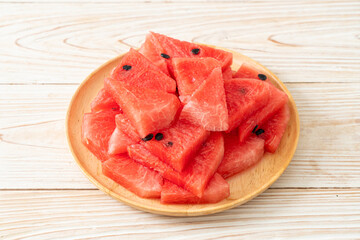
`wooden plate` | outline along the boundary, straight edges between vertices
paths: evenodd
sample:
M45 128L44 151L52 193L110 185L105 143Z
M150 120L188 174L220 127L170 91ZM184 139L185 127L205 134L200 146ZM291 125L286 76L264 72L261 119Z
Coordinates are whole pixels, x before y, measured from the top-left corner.
M237 69L244 61L254 67L266 75L275 86L287 93L289 97L290 114L291 114L289 123L278 150L273 154L266 153L260 163L245 171L228 179L231 193L229 198L218 203L214 204L183 204L165 205L161 204L159 200L141 198L130 192L102 174L100 162L93 156L81 142L81 127L83 114L90 111L90 103L103 86L103 80L120 61L123 55L113 59L101 66L86 78L84 82L79 86L72 99L67 113L66 124L67 137L70 148L76 161L85 175L101 190L113 197L135 208L149 212L166 215L179 216L191 216L211 214L235 207L244 203L255 197L264 191L279 178L289 164L295 152L299 136L299 119L297 109L293 99L286 87L273 73L255 61L239 53L233 52L233 69Z

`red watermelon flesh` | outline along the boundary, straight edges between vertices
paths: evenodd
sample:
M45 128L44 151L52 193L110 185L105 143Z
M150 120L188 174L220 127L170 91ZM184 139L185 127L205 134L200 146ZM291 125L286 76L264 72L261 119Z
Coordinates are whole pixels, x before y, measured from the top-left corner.
M275 87L271 85L271 87L269 90L270 100L267 105L257 111L247 119L241 123L238 129L239 133L239 138L240 142L244 142L251 134L252 132L257 133L258 127L254 132L255 125L261 126L274 116L279 110L281 108L287 103L288 98L286 94Z
M116 127L114 131L109 140L108 149L108 154L111 155L119 154L128 152L127 151L127 146L134 143L129 137Z
M215 174L210 181L204 192L203 196L200 198L190 192L171 182L165 180L161 193L161 203L166 204L184 204L207 203L216 203L230 196L230 190L229 185L226 180L219 175L220 174Z
M119 184L140 197L147 198L159 198L162 190L163 180L161 176L156 172L150 169L145 167L131 159L125 154L115 156L106 161L102 165L102 170L104 175L110 178Z
M118 111L107 110L109 111L104 111L93 113L85 113L83 118L82 131L81 139L83 144L96 156L99 160L104 161L108 159L108 143L111 136L115 128L115 115L119 113Z
M136 87L120 81L111 81L105 78L105 89L110 92L113 97L119 105L139 134L142 139L149 134L168 127L170 126L174 119L180 106L180 102L176 96L172 94L152 89Z
M108 92L107 92L104 88L100 90L97 95L91 103L91 110L92 112L96 112L104 110L119 110L119 106Z
M206 140L209 135L208 131L201 127L193 124L186 120L183 119L178 121L170 127L161 131L164 136L162 140L158 141L149 141L145 142L145 147L153 154L158 157L163 161L167 163L171 166L176 170L180 172L184 169L186 165L196 154L202 143Z
M130 138L133 143L139 142L141 138L140 138L138 133L137 133L136 129L131 123L129 119L123 114L119 114L115 116L116 127L124 133Z
M200 149L198 153L183 171L179 172L175 170L170 166L152 154L145 148L141 144L137 144L129 146L128 149L129 156L143 165L159 172L163 177L176 184L183 187L197 196L201 197L209 180L216 171L223 157L224 151L224 141L221 133L212 133L210 136Z
M254 79L263 80L263 81L267 79L266 75L263 74L259 76L260 72L251 66L245 63L244 62L235 74L234 73L234 78L247 78ZM262 79L259 78L261 77Z
M181 98L190 97L195 91L212 72L216 68L220 68L221 66L219 62L213 58L173 58L172 61L172 65L174 69L174 75L177 83L178 89L179 94Z
M182 113L181 113L184 118L195 124L197 124L203 127L209 131L224 131L229 128L228 119L228 112L226 103L226 99L224 87L224 82L222 77L221 68L215 68L209 76L198 88L190 98L183 108Z
M229 127L227 132L230 132L241 124L245 120L256 111L266 105L270 99L269 91L272 86L266 82L262 81L255 81L252 79L238 79L234 78L234 79L224 81L224 86L226 95L226 99L229 117Z
M265 132L259 136L265 140L265 150L269 152L274 153L278 147L281 141L283 135L286 129L290 116L289 108L287 104L285 104L273 117L262 126L261 127Z
M153 64L144 56L140 53L133 49L131 49L122 59L119 65L115 68L111 74L112 79L115 81L122 81L127 83L135 87L141 87L153 89L158 90L162 90L171 93L176 93L176 82L171 78L162 72L157 66Z
M232 62L232 53L210 47L204 45L200 45L184 41L182 41L172 38L166 36L161 34L151 32L151 34L157 39L159 43L162 47L164 51L163 53L167 54L170 58L185 57L210 57L214 58L220 62L223 70L230 66ZM167 60L168 66L171 71L171 62Z
M170 76L170 74L168 70L167 64L164 58L161 57L159 53L163 53L164 51L163 49L155 37L150 33L148 34L147 34L145 42L143 44L139 50L139 52L145 56L147 58L155 65L160 68L162 72L169 76Z
M224 81L225 80L234 78L233 77L233 72L231 68L232 67L228 67L222 72L224 73L222 73Z
M227 178L236 174L250 167L260 161L264 153L264 140L253 136L243 143L239 143L238 137L236 133L233 132L224 136L225 150L224 157L217 171L222 177Z

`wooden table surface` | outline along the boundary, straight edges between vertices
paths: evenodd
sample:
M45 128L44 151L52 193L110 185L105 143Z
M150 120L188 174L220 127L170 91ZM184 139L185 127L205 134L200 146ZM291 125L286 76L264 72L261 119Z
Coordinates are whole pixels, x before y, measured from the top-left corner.
M360 4L359 0L349 1L172 1L77 1L22 1L0 1L0 239L157 239L360 239ZM128 50L130 46L139 46L149 29L185 40L207 43L235 50L249 56L262 63L279 76L293 95L299 110L301 125L301 132L297 151L288 169L270 189L253 200L237 208L209 216L183 218L167 217L138 211L115 200L95 188L81 172L71 155L66 142L64 121L68 104L72 95L83 79L102 63Z

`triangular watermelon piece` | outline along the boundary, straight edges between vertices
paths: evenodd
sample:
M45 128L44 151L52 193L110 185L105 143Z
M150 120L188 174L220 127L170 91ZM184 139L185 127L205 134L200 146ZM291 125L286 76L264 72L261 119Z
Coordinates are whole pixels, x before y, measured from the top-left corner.
M100 90L97 95L91 103L91 110L92 112L96 112L104 110L119 110L119 106L109 93L108 93L104 88Z
M135 143L129 138L129 137L116 127L109 140L108 149L108 154L111 155L119 154L128 152L127 151L127 146Z
M229 117L229 127L227 131L228 133L237 127L252 114L263 107L269 102L270 98L269 92L271 87L273 87L269 83L261 81L255 81L252 79L238 79L234 78L229 80L224 81L224 85L226 96L227 105Z
M115 116L116 127L129 137L132 141L134 143L139 142L141 138L137 132L136 128L132 125L130 121L125 115L126 114L119 114Z
M245 78L256 79L264 81L267 80L267 76L266 75L261 73L257 70L248 64L244 63L243 63L236 73L234 74L234 78Z
M150 33L158 42L162 48L163 52L158 52L159 56L160 57L164 58L168 65L170 72L173 72L170 59L180 57L210 57L214 58L220 62L223 70L230 66L232 62L232 53L210 47L203 45L196 44L171 38L161 34L150 32Z
M228 119L228 112L226 103L226 99L223 80L221 70L220 68L215 68L209 76L199 87L190 98L183 108L182 113L182 117L194 123L204 127L207 131L224 131L229 128Z
M166 204L185 204L208 203L216 203L226 198L230 195L230 189L229 185L226 180L223 179L219 174L215 174L210 181L204 192L203 196L200 198L188 191L184 189L169 181L165 181L161 193L161 203Z
M140 47L139 52L145 56L147 58L155 65L160 68L161 71L167 75L170 76L167 65L165 59L160 56L159 53L163 53L164 51L160 44L157 40L153 35L154 34L149 33L148 35L147 33L146 39L142 46Z
M105 79L105 89L111 94L138 132L141 138L143 138L149 134L168 127L173 121L181 104L175 95L161 91L150 89L136 87L120 81L110 81L109 79Z
M261 134L260 130L255 126L261 126L274 116L287 102L288 98L286 94L275 87L271 85L270 90L269 88L270 100L267 105L255 112L253 114L240 124L239 128L239 142L243 142L250 136L252 132L257 135Z
M224 138L225 146L225 150L224 157L217 171L222 177L227 178L236 174L250 167L260 161L264 153L264 140L260 138L254 137L250 137L247 141L243 143L239 143L238 137L235 131L229 134L225 134Z
M269 152L274 153L278 147L281 141L283 135L286 129L288 122L290 118L290 112L289 107L286 103L275 115L262 126L261 127L264 131L265 132L259 136L265 140L265 150Z
M201 127L193 124L186 120L183 119L178 121L170 127L161 131L163 135L163 139L159 140L145 142L145 147L153 154L158 157L163 161L167 163L171 166L176 170L180 172L184 169L187 163L194 157L204 141L206 140L209 135L208 131Z
M119 113L118 111L107 110L109 111L103 111L92 113L85 113L83 118L82 131L81 139L83 144L96 156L99 160L104 161L108 159L108 143L111 136L115 128L115 115Z
M150 169L145 167L131 159L126 155L117 155L104 162L102 165L102 171L104 175L110 178L119 184L140 197L147 198L159 198L160 196L163 183L162 177L156 172Z
M183 187L197 196L202 196L204 190L209 180L216 171L223 157L224 149L224 141L221 133L212 133L210 136L200 149L196 156L193 159L185 168L181 173L175 170L170 166L152 154L141 144L137 144L129 146L128 149L129 156L143 165L159 172L163 177L176 184Z
M209 76L215 68L221 68L220 62L213 58L172 58L172 63L174 70L174 74L177 84L179 94L180 98L190 97L195 91Z
M144 56L140 53L133 49L130 50L122 59L119 65L115 68L111 74L111 78L116 81L122 81L127 83L135 87L141 87L153 89L158 90L162 90L171 93L176 93L176 82L171 78L162 72L157 66L152 63Z

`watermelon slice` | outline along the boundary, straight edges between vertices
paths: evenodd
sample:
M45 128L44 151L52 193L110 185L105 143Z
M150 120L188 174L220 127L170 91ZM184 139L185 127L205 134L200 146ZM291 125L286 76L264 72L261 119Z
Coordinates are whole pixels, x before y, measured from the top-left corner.
M229 117L229 127L227 132L230 132L237 127L252 114L266 105L270 101L270 96L269 92L272 85L266 82L260 81L255 81L252 79L237 79L233 79L224 81L224 85L226 96L227 105Z
M140 197L147 198L159 198L162 190L163 180L161 176L156 172L145 167L131 159L126 155L118 155L115 157L113 157L106 161L102 165L102 170L104 175L110 178L130 191L134 193Z
M161 131L163 135L163 139L159 141L155 140L145 142L145 147L153 154L158 157L163 161L167 163L171 166L176 170L180 172L184 169L187 163L195 156L201 145L207 138L210 133L203 128L199 126L195 125L184 119L178 121L172 126L168 128Z
M240 142L244 142L251 134L252 132L257 135L261 134L259 133L260 129L255 126L261 126L267 122L273 116L287 103L288 99L286 94L275 87L269 84L271 87L269 88L270 100L265 107L257 111L246 120L240 124L239 129L239 138Z
M229 128L228 119L228 112L226 104L226 99L223 80L221 70L220 68L215 68L209 76L199 87L194 93L189 100L185 105L181 113L183 117L187 119L191 122L198 125L203 126L206 130L211 131L224 131Z
M213 58L173 58L172 61L172 65L174 69L174 75L177 83L179 95L180 95L180 99L190 97L195 91L209 76L215 68L221 68L220 62L219 62Z
M107 91L104 88L100 90L97 95L91 103L91 110L92 112L96 112L104 110L119 110L119 106Z
M194 158L182 172L179 172L175 170L170 166L152 154L145 148L141 144L137 144L129 146L128 149L129 156L143 165L159 172L163 177L176 184L183 187L197 196L201 197L209 180L216 171L223 157L224 151L224 143L222 133L212 133Z
M163 49L153 34L149 33L150 34L147 34L145 42L143 44L139 50L139 52L145 56L154 64L160 68L162 72L169 76L170 76L170 74L168 70L167 64L164 58L160 57L159 53L163 53L164 51Z
M244 62L235 74L234 73L234 78L245 78L256 79L265 81L267 78L267 76L263 74L262 74L256 70L256 69L245 63Z
M116 127L124 133L130 138L133 143L135 143L139 142L141 138L140 139L138 132L137 134L136 128L132 125L130 121L125 115L126 114L119 114L115 116Z
M264 133L259 136L265 140L265 150L269 152L274 153L278 147L281 141L283 135L286 129L290 116L289 108L287 104L285 104L273 117L260 128L264 130Z
M183 204L206 203L216 203L228 197L230 194L229 184L219 174L215 174L213 178L209 182L208 186L206 188L202 197L200 198L196 196L190 192L170 182L165 180L161 193L161 203L166 204Z
M141 138L143 138L151 133L167 127L172 123L180 106L180 102L176 96L172 94L157 90L135 87L121 81L110 81L109 79L105 79L105 88L113 97L119 105L139 134Z
M148 51L142 50L143 54L154 62L159 62L162 57L168 65L169 72L173 75L173 70L171 62L171 58L200 57L210 57L214 58L220 62L223 70L230 66L232 62L232 53L210 47L204 45L200 45L171 38L154 32L150 32L144 44L145 46L146 44ZM156 55L158 56L156 59ZM157 52L157 54L154 53Z
M108 147L108 154L111 155L119 154L128 152L127 151L127 146L134 143L129 137L116 127L109 140Z
M236 174L250 167L260 161L264 153L264 140L260 138L255 137L251 137L245 142L240 144L236 132L224 135L225 149L224 157L217 171L222 177L227 178Z
M111 74L111 78L115 81L122 81L127 83L135 87L141 87L153 89L158 90L162 90L171 93L176 93L176 82L171 78L162 72L157 66L153 64L144 56L140 53L133 49L131 49L122 59L119 65L115 68Z
M234 78L233 77L233 72L231 68L232 67L228 67L222 72L224 73L222 73L224 81L225 80Z
M115 115L119 113L118 111L107 110L109 111L103 111L92 113L85 113L83 118L82 131L81 139L83 144L96 156L99 160L104 161L108 159L108 143L111 136L115 128Z

